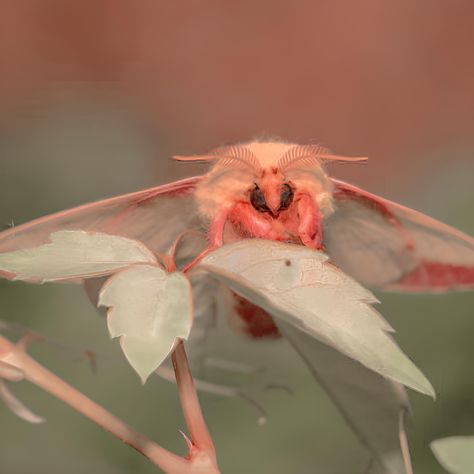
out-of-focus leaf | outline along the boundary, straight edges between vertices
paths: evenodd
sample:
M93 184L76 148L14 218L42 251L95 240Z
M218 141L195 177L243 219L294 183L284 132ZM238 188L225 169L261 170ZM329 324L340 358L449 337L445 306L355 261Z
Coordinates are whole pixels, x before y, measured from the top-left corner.
M111 337L121 337L121 346L129 362L139 375L144 383L152 372L160 365L173 349L177 339L187 339L192 325L192 311L191 288L188 279L180 273L167 273L158 266L144 265L137 265L118 272L106 282L99 295L99 305L109 307L108 318L108 326Z
M20 381L24 379L24 374L22 370L12 365L7 363L0 360L0 377L12 381L16 381L14 382Z
M208 274L202 273L191 275L190 280L192 285L194 314L193 328L186 346L186 350L194 375L199 374L205 371L205 360L209 355L209 350L213 336L218 338L217 332L218 322L223 321L226 325L229 312L229 294L230 290L221 283Z
M474 436L455 436L436 440L431 443L431 448L439 463L451 474L472 474L474 471Z
M281 332L303 359L318 382L331 398L361 442L369 451L375 460L370 474L400 474L405 473L403 454L400 447L399 431L400 417L409 410L409 402L403 386L379 375L330 347L280 319L276 322ZM346 471L350 473L350 465Z
M35 414L14 396L7 387L5 383L0 379L0 397L8 408L14 413L18 416L24 420L34 424L44 423L45 419Z
M393 329L370 304L378 301L371 293L331 264L325 254L301 246L255 239L250 239L223 246L205 257L199 267L206 270L225 283L242 296L279 318L300 329L385 377L393 379L422 393L434 396L434 391L430 383L422 373L400 349L388 333Z
M51 281L80 279L107 274L128 266L134 263L156 263L156 259L152 252L141 243L132 239L100 233L77 231L58 231L50 235L51 242L34 248L26 249L0 254L0 270L9 274L13 274L15 280L24 280L38 283Z

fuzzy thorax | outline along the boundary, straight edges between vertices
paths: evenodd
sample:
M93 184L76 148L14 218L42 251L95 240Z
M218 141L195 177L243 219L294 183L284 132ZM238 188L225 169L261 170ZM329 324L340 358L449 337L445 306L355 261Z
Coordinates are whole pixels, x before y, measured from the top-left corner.
M195 196L198 208L202 217L211 220L220 212L231 209L237 202L248 202L250 191L256 186L266 188L269 175L281 176L281 183L286 182L292 186L296 197L300 194L307 194L313 199L322 214L326 215L332 212L332 183L322 168L320 161L316 155L312 156L302 147L298 145L279 142L251 142L246 144L218 149L217 153L221 156L199 184L195 192ZM278 186L277 180L273 180L274 185ZM303 153L309 154L306 158Z

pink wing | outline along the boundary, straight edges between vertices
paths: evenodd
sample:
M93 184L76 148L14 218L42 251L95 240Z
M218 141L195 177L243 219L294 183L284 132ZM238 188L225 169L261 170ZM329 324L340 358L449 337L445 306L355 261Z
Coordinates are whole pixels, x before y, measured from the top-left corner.
M199 228L200 224L192 195L194 188L201 177L194 177L164 185L84 205L34 220L0 233L0 252L4 252L33 247L47 242L50 234L58 230L85 230L109 233L140 240L152 250L157 252L166 250L177 235L182 231L188 228Z
M327 252L337 266L366 286L407 291L445 291L451 289L467 289L474 288L474 239L451 227L418 212L372 194L349 184L334 179L335 189L334 193L336 210L326 221L324 231L324 241Z

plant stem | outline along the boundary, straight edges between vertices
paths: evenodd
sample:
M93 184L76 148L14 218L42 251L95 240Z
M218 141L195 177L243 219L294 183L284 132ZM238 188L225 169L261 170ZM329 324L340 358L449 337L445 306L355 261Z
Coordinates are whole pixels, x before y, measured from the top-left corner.
M399 416L399 436L400 446L403 458L404 466L406 474L413 474L413 470L412 466L410 453L405 428L405 420L407 412L406 409L401 409Z
M205 451L210 455L215 463L216 459L215 447L202 414L197 394L192 376L190 370L183 342L180 341L173 352L172 359L183 413L194 445L200 450Z
M135 449L168 474L218 473L215 463L215 455L211 439L210 443L211 449L206 447L206 454L214 453L214 463L209 465L206 458L201 456L196 460L183 458L163 448L153 441L137 432L131 427L39 364L24 351L21 342L17 345L0 335L0 361L18 368L22 371L26 379L58 398L127 444ZM188 414L197 412L192 402L193 398L189 391L192 380L186 360L183 362L182 356L186 357L183 349L179 356L180 374L184 374L184 379L177 385L183 387L186 406L183 405L183 411ZM192 428L191 432L194 437L197 433L197 439L203 440L201 425L203 421L202 415L198 409L200 416L196 421L186 419ZM209 435L206 428L207 437Z

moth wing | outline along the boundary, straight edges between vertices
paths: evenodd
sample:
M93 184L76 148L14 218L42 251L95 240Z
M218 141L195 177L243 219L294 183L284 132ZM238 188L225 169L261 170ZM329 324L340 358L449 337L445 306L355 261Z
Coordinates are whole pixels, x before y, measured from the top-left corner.
M179 233L188 228L198 228L200 224L193 198L193 192L201 177L193 177L164 185L91 203L34 220L0 233L0 253L34 247L48 242L50 234L59 230L81 230L108 233L139 240L149 247L152 251L161 252L167 249Z
M335 187L334 195L336 211L326 219L324 230L324 243L328 254L336 265L365 286L406 291L445 291L451 289L469 289L474 287L474 239L455 229L423 214L338 180L333 180Z

